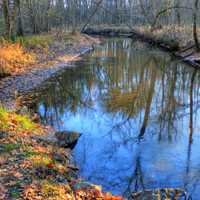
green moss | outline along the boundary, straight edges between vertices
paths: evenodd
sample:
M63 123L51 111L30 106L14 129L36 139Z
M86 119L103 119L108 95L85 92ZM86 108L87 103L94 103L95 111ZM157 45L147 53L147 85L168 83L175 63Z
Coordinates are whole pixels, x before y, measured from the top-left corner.
M21 185L24 183L20 180L16 180L16 182L9 190L10 197L14 199L18 199L20 197L22 189L21 190Z
M4 129L8 128L8 123L7 122L8 118L8 114L4 108L0 106L0 130L4 130Z
M29 131L31 132L38 131L38 127L37 124L32 121L29 117L30 116L16 114L16 113L6 110L4 107L0 106L0 130L5 131L10 131L10 127L13 126L14 126L14 130L12 127L12 131L18 132Z
M11 198L12 198L16 199L20 197L21 193L22 192L16 191L11 191L11 195L10 193Z
M73 193L69 185L68 184L62 185L63 184L58 184L48 181L43 181L42 184L41 192L43 197L45 197L47 199L53 199L51 198L58 199L65 199L66 195L69 194L73 197Z
M32 161L33 165L33 166L38 167L46 167L54 163L52 159L47 155L32 155L34 156L30 156L30 160Z
M17 122L19 123L19 128L22 129L29 130L33 130L35 127L35 123L32 122L27 116L17 115L15 117Z
M2 144L1 147L1 152L6 153L8 153L16 149L19 149L21 145L19 144L10 143L6 144Z

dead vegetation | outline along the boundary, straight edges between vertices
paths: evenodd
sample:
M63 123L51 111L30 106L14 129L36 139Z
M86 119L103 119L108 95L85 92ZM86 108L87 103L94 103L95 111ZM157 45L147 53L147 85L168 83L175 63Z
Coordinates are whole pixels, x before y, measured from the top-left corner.
M72 49L77 49L83 46L90 46L94 43L99 42L98 40L86 35L81 34L77 32L73 33L67 32L61 33L55 33L38 35L34 36L30 36L20 37L15 40L15 42L9 41L2 39L0 41L0 72L1 76L21 74L34 69L52 66L56 63L72 61L76 55L72 54Z

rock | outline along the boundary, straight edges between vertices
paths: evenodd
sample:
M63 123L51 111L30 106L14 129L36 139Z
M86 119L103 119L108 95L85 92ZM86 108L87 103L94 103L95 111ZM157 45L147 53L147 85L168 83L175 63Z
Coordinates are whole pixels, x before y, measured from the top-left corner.
M56 136L58 146L65 148L68 148L73 149L76 145L81 135L80 133L67 131L63 131L61 132L56 132L55 134L55 138Z

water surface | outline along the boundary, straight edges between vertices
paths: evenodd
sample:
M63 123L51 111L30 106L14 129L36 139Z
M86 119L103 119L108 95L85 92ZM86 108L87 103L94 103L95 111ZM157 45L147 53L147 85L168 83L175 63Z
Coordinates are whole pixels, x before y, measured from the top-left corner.
M128 196L130 192L145 189L168 187L174 187L183 188L193 195L193 199L197 199L200 189L200 111L199 113L200 72L170 57L166 53L150 48L139 42L126 39L107 39L104 45L98 47L92 52L84 57L82 61L75 62L74 67L63 72L45 85L45 90L38 98L36 108L45 123L52 125L58 130L70 130L83 133L74 151L74 160L80 168L80 175L87 180L100 185L107 191Z

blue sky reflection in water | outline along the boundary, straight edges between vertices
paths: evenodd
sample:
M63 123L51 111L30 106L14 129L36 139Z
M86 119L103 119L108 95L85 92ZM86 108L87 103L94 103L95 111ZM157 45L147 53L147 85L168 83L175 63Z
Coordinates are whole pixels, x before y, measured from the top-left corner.
M105 190L118 194L128 195L132 191L137 191L142 189L162 187L177 187L184 188L191 193L196 199L200 191L200 127L199 123L200 115L199 109L200 103L199 95L200 89L200 72L171 58L166 54L158 50L148 48L144 44L126 39L107 39L104 45L97 47L95 51L85 56L83 60L75 63L76 68L68 69L44 85L45 90L39 96L37 103L37 108L45 123L52 125L58 130L71 130L84 133L74 151L74 157L77 164L80 168L80 175L93 183L102 185Z

